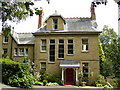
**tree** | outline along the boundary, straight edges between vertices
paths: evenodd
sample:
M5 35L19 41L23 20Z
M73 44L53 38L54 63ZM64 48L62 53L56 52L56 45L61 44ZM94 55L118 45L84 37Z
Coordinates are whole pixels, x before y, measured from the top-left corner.
M101 63L103 64L103 67L101 67L105 69L106 66L106 71L103 70L104 74L106 74L106 77L108 75L112 75L113 72L116 76L117 75L120 74L120 42L117 35L114 31L115 30L108 28L106 25L103 29L103 31L101 35L100 34L100 39L101 43L104 53L106 61L106 62ZM112 73L111 74L107 74L108 70L110 72L108 73ZM114 67L114 68L111 67L115 66ZM111 71L112 69L113 71L114 72Z
M28 1L29 0L25 0L22 2L23 1L19 2L16 0L9 0L9 2L1 1L0 2L1 7L0 5L0 12L1 10L0 15L0 19L2 22L2 30L3 32L6 28L7 27L11 28L11 27L7 22L7 21L18 22L22 20L24 20L29 16L33 16L33 14L40 15L41 14L41 10L37 9L39 8L32 9L32 7L34 4L35 3L30 0ZM51 1L47 0L45 0L49 3Z

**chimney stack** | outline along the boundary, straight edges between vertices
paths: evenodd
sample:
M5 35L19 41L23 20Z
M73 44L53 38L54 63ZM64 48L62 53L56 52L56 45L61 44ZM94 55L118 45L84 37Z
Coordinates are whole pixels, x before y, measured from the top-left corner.
M95 7L95 3L93 1L91 4L91 18L92 20L96 20Z
M38 18L38 27L39 29L42 25L42 19L44 14L43 13L43 9L41 9L41 13Z

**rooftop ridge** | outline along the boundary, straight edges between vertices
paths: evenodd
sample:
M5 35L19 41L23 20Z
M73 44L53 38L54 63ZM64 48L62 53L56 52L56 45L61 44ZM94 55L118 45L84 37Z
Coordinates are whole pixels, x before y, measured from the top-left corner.
M16 33L19 34L32 34L34 32L19 32L21 33Z
M92 19L89 17L66 17L68 18L64 18L67 19Z

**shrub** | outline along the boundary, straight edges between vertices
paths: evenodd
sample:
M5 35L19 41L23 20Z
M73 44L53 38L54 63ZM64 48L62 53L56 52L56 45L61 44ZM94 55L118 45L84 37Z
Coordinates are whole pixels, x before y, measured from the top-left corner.
M47 80L43 80L43 84L44 86L49 82Z
M46 84L48 85L46 86L58 86L60 84L56 83L52 83L50 82Z
M99 84L104 85L106 85L106 81L104 77L105 76L99 75L96 80L95 83L95 85Z
M37 81L36 82L35 80L34 85L38 85L42 86L43 84L43 82Z
M117 78L113 79L109 79L107 80L114 88L118 88L119 87L120 89L120 79L115 79Z
M29 72L29 68L30 66L28 64L24 63L17 62L13 61L8 58L4 58L6 59L1 59L0 62L2 65L2 82L9 85L22 88L32 88L33 83L34 79L32 74Z
M60 76L53 75L45 72L43 71L41 71L40 74L40 81L42 82L44 80L48 80L46 81L54 83L55 82L59 84L59 85L63 85L62 84Z

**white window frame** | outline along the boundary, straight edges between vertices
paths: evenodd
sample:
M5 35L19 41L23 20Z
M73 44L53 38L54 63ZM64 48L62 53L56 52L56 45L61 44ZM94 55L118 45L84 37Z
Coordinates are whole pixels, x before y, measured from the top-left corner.
M18 56L18 48L14 48L14 56ZM17 50L17 51L16 52L16 50Z
M50 46L52 45L56 46L55 45L56 41L55 39L50 39L49 42L49 58L48 62L51 63L55 63L55 59L54 61L50 61L50 55L51 57L50 52ZM54 40L55 42L55 43L50 43L51 40ZM57 54L53 55L56 56L56 55ZM55 47L55 48L56 48L57 47Z
M52 18L52 26L53 30L58 30L58 26L59 20L58 18ZM53 20L56 19L57 19L57 24L55 24ZM54 28L55 25L57 25L57 29Z
M67 55L74 55L74 44L74 40L72 39L68 39L67 42ZM68 52L69 48L68 47L69 45L73 45L73 49L71 50L73 50L73 54L69 54ZM69 40L72 40L73 42L73 43L68 43Z
M82 48L81 46L82 52L88 52L89 50L89 42L88 38L82 38ZM87 40L87 44L85 44L84 45L83 40ZM88 46L88 51L87 49Z
M8 36L4 36L3 44L4 43L9 43L8 42L9 37ZM7 38L7 42L6 41Z
M8 49L7 48L3 48L3 54L9 54L8 53ZM5 53L5 49L7 52Z
M46 62L45 61L41 61L40 64L40 70L46 69L45 70L45 72L47 68L46 67ZM42 67L42 63L45 63L45 67Z
M58 54L58 59L64 59L65 58L60 58L59 55L60 54L62 53L60 53L59 52L59 45L63 45L64 46L63 50L65 47L64 45L65 41L64 39L59 39L58 42ZM62 40L63 40L63 43L60 43L59 41ZM63 53L64 54L65 54L65 50Z
M25 48L24 52L25 50L24 54L25 52L25 56L28 56L28 52L29 52L28 48Z
M19 56L24 56L24 48L19 48ZM22 50L23 50L23 51L22 52Z
M46 46L47 40L45 39L41 39L41 50L39 51L44 52L46 52L47 48ZM43 42L43 41L45 41L45 46ZM45 47L45 50L43 50L43 47Z

